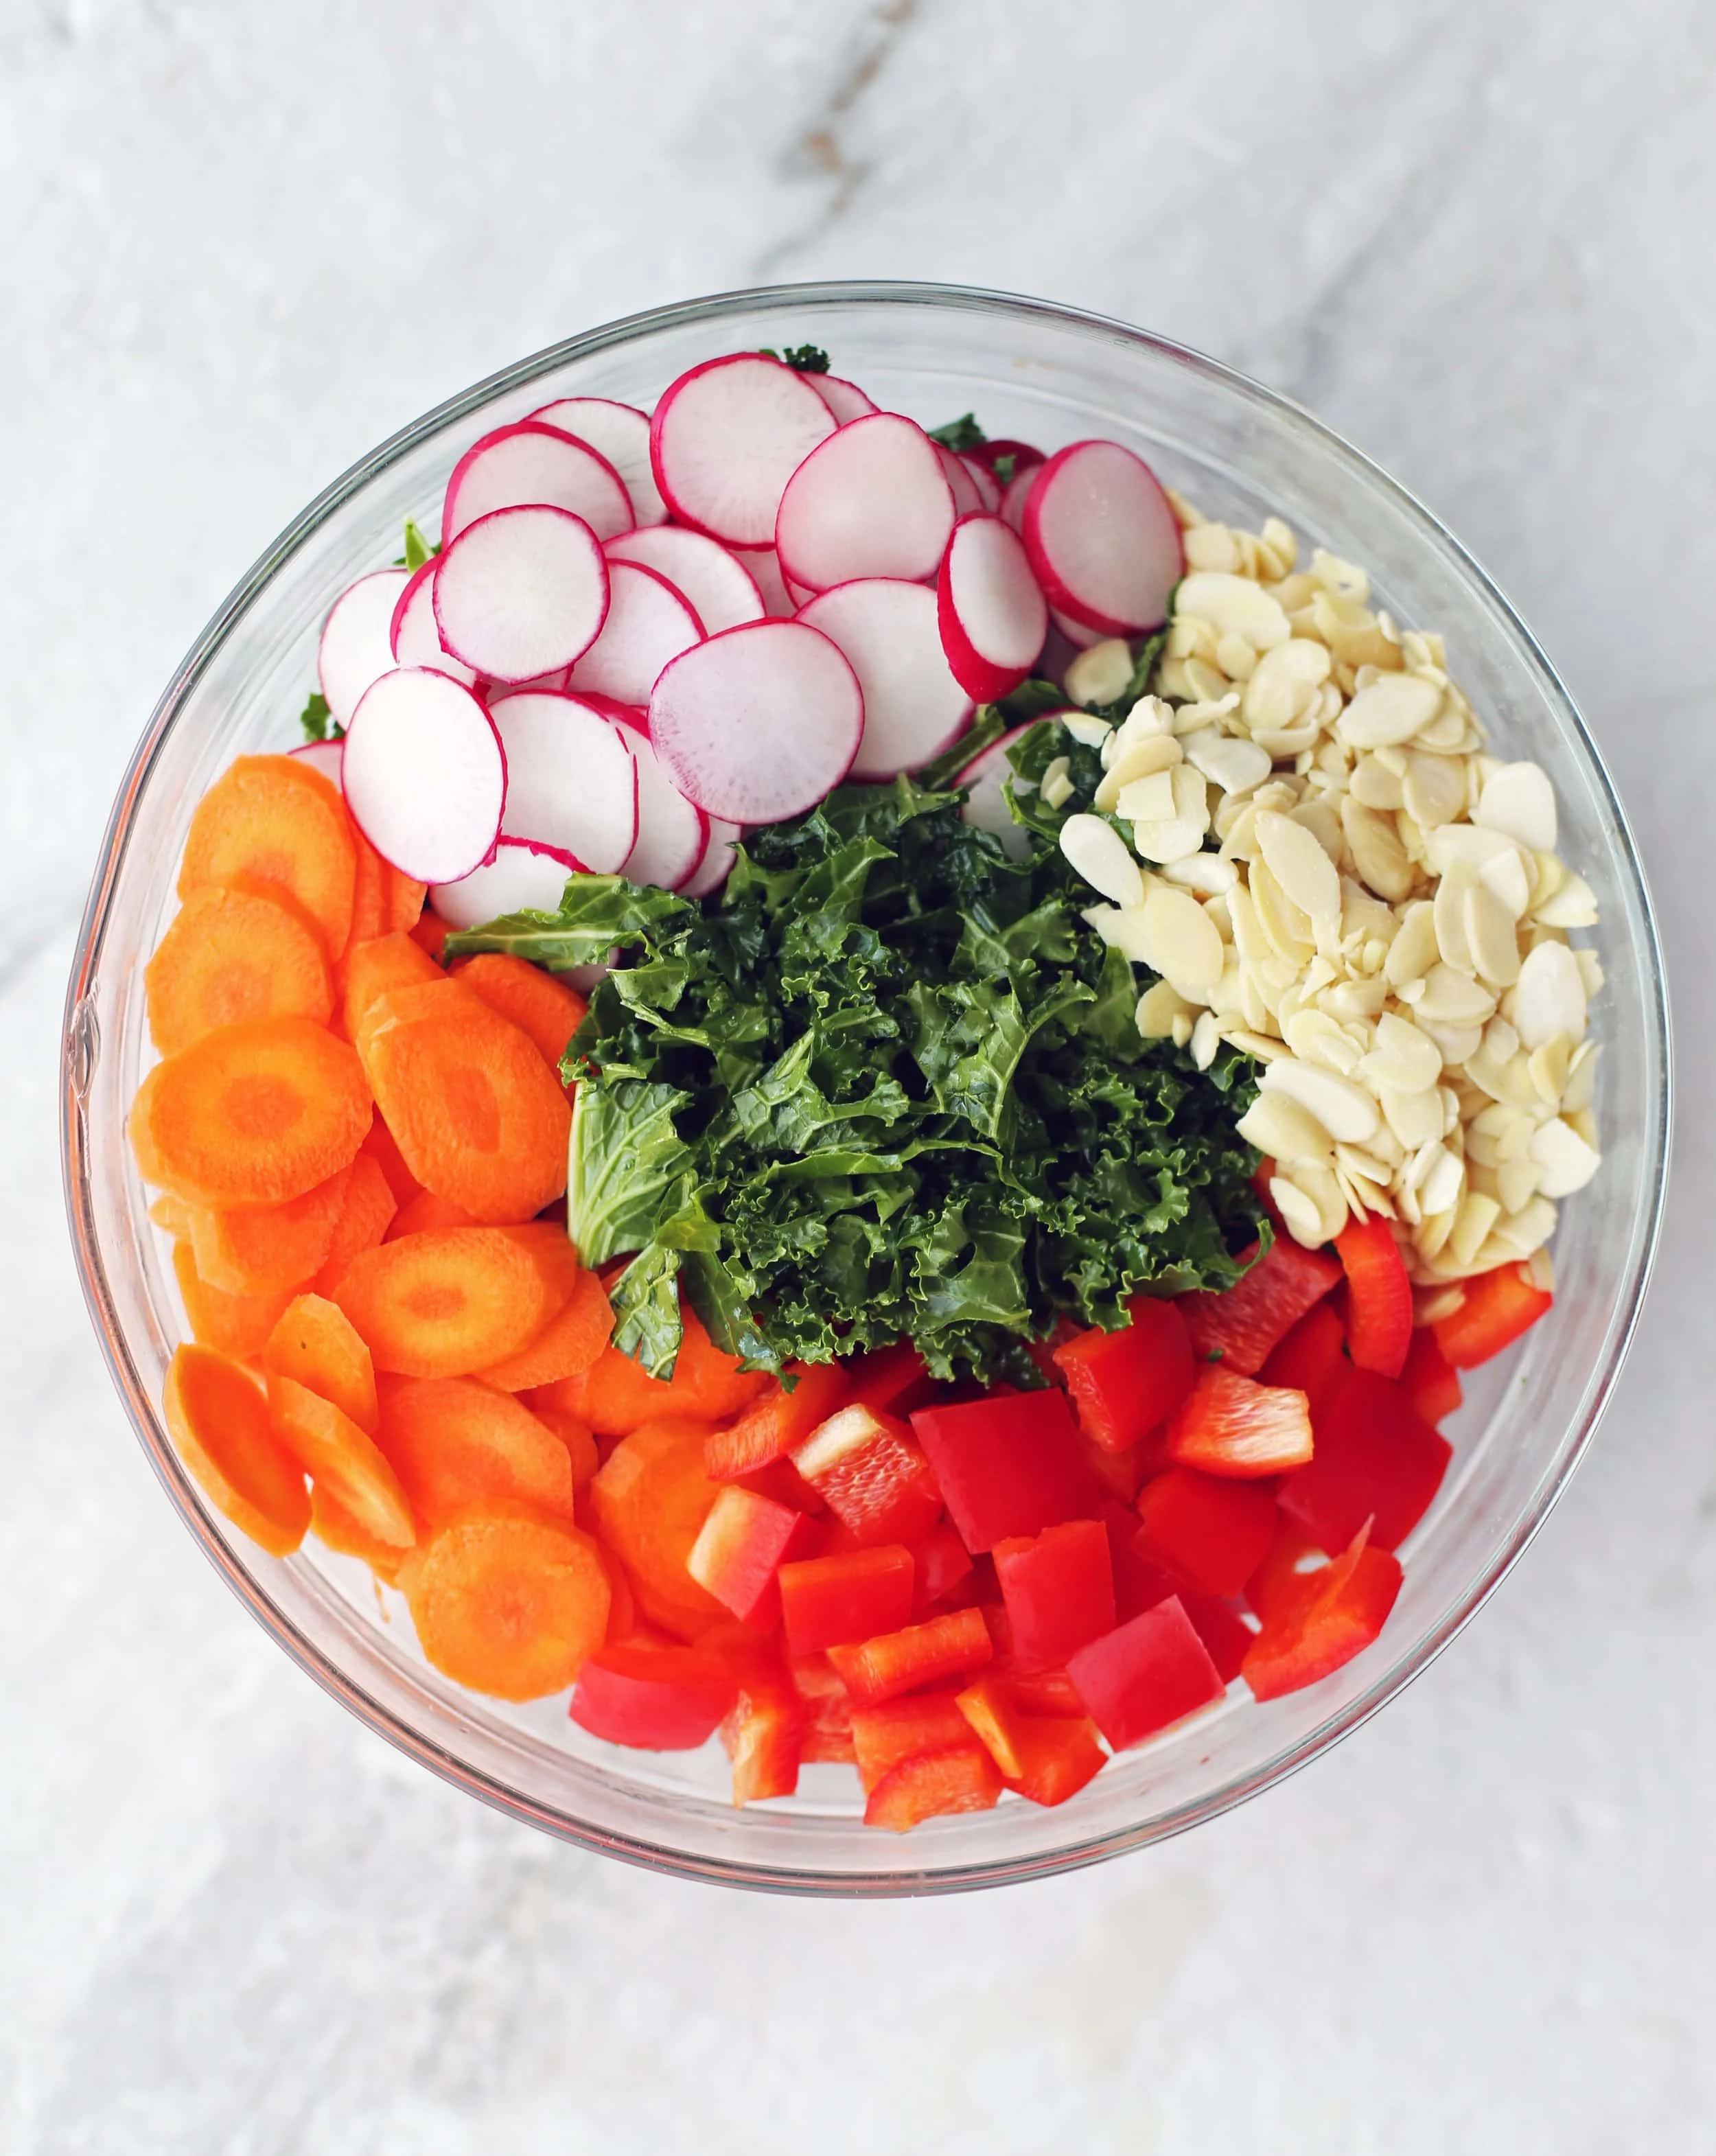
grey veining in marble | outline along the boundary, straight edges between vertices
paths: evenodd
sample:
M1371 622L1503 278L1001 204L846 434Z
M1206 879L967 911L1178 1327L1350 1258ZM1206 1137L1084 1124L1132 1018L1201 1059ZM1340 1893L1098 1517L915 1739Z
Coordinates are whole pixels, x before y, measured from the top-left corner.
M0 0L0 647L7 656L0 775L0 1162L6 1225L0 1353L0 2148L25 2156L666 2156L680 2150L1292 2156L1694 2156L1716 2138L1713 1660L1716 1537L1708 1230L1716 1193L1707 1112L1716 564L1716 13L1689 0L1030 4L1030 0ZM1546 1532L1480 1621L1377 1723L1269 1799L1156 1854L1032 1890L929 1906L814 1907L675 1887L568 1852L455 1798L342 1717L239 1614L162 1502L107 1385L64 1250L52 1141L59 1006L76 917L110 794L160 685L243 567L325 480L406 418L513 356L647 303L772 277L922 275L1039 292L1148 323L1310 402L1441 512L1519 603L1587 711L1635 816L1666 921L1688 1101L1664 1256L1636 1352L1598 1447Z

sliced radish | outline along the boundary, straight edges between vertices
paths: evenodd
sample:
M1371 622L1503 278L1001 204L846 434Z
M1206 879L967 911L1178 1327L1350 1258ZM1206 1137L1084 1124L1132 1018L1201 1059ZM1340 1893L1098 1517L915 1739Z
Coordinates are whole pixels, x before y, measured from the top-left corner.
M880 780L920 766L943 751L970 722L972 699L951 670L938 629L937 594L922 584L892 579L864 579L838 586L812 600L799 614L799 623L819 630L840 648L857 677L863 697L864 727L850 774L855 780Z
M659 399L651 424L650 458L656 485L676 518L728 545L757 547L773 543L775 516L786 482L808 454L835 430L835 419L823 399L802 377L778 361L757 353L738 353L704 362L680 377Z
M1021 540L999 516L980 514L963 518L956 526L939 572L937 589L940 635L949 667L962 686L977 701L993 701L1010 693L1028 675L1043 645L1049 627L1048 609Z
M690 603L708 634L763 617L763 598L750 571L731 550L704 534L676 526L658 526L626 534L608 542L604 549L610 562L621 561L638 563L665 578Z
M802 377L827 406L838 425L875 413L878 408L865 392L850 381L825 374Z
M607 564L593 531L583 519L559 507L534 504L494 511L460 532L438 559L432 593L437 627L445 647L477 672L499 682L518 683L571 665L594 642L608 612L609 593Z
M1046 461L1045 453L1035 445L1013 438L994 438L981 443L967 454L971 459L994 473L998 464L1004 458L1010 459L1009 469L1010 475L1016 475Z
M1052 628L1077 651L1087 649L1104 639L1107 632L1089 627L1057 609L1051 608L1050 615Z
M1014 530L1022 532L1025 507L1036 479L1044 466L1040 464L1019 468L1004 491L999 514Z
M736 847L742 834L742 827L721 819L706 817L707 835L703 855L689 877L678 887L685 896L701 899L722 886L733 865Z
M644 714L610 706L619 728L624 732L635 760L638 776L638 834L636 844L620 870L634 884L679 889L696 873L707 851L711 820L674 786L657 757Z
M1103 635L1124 635L1153 629L1165 619L1169 594L1184 570L1179 524L1156 477L1142 459L1117 442L1091 440L1072 444L1051 456L1037 475L1025 509L1021 531L1034 568L1052 607Z
M506 761L498 735L485 706L468 687L431 669L399 669L382 676L361 699L342 745L342 778L347 810L381 856L413 880L437 884L464 877L487 857L498 835L506 789Z
M1003 490L987 465L970 453L962 453L961 459L979 495L982 508L985 513L999 513L1003 496Z
M953 494L932 442L914 422L895 414L880 413L849 423L807 456L785 486L776 523L774 541L786 580L819 591L850 580L882 578L920 580L933 577L954 522Z
M735 550L734 557L753 578L762 598L766 613L772 618L787 618L796 611L796 604L787 588L779 567L778 557L773 548L753 550Z
M783 588L794 611L799 611L818 595L815 588L798 583L789 578L783 577Z
M428 896L435 913L454 930L474 927L521 910L557 913L568 877L580 872L582 865L573 856L556 849L504 836L498 840L493 857L461 879L432 886Z
M770 822L808 810L845 776L865 730L863 697L855 670L833 640L800 621L763 621L712 636L670 663L655 685L650 708L650 734L667 774L680 791L708 814L748 824Z
M395 606L390 629L390 641L395 664L403 666L429 666L444 672L470 685L475 685L479 676L442 646L434 611L434 576L437 561L432 557L412 573Z
M629 495L613 465L588 444L538 420L527 420L492 431L471 447L455 467L445 493L442 526L444 543L449 543L479 519L500 509L546 504L578 515L603 540L631 528L635 521Z
M318 651L319 687L334 721L347 726L362 696L373 681L394 667L389 634L394 608L409 578L406 570L391 568L361 577L337 599L323 625Z
M984 497L969 469L958 454L940 444L935 444L938 458L952 492L957 518L981 511L984 506Z
M655 571L635 562L609 559L610 605L599 635L569 671L566 685L573 691L587 690L633 705L645 705L655 680L669 660L701 639L704 628L696 612L675 586Z
M665 521L669 511L656 487L650 459L650 421L648 414L632 406L603 398L573 398L557 400L527 415L530 419L560 429L596 450L615 470L627 491L637 525L649 527Z
M600 709L577 696L540 690L521 690L495 699L489 711L506 758L507 791L501 826L502 835L548 845L570 854L594 873L618 871L635 846L639 829L639 780L628 738Z
M343 742L340 739L306 742L288 752L319 773L337 788L342 788Z
M1003 789L1012 773L1006 751L1029 731L1033 721L1012 728L977 756L953 783L968 790L968 798L960 812L963 821L995 834L1011 859L1025 859L1031 850L1030 832L1013 820Z

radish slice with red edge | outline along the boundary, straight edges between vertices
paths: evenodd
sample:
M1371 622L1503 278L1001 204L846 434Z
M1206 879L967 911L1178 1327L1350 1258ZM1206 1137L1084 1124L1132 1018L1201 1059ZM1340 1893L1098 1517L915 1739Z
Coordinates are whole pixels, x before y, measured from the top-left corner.
M955 520L953 491L932 442L913 422L898 415L880 413L847 424L806 457L784 488L776 522L774 542L786 581L819 591L853 580L883 578L918 581L934 577Z
M984 496L967 465L958 455L941 444L935 444L938 458L953 494L956 518L980 511L984 506Z
M848 773L863 734L864 701L855 670L834 641L801 621L763 621L712 636L670 663L655 685L650 707L650 736L667 775L681 793L710 814L748 825L801 814L821 800Z
M874 413L878 408L865 392L850 381L828 375L809 375L802 377L827 406L837 424L844 424L854 419Z
M776 513L787 481L810 452L835 430L834 415L806 379L778 361L758 353L737 353L703 362L680 377L659 399L651 423L650 459L657 487L675 518L730 546L757 547L773 544Z
M507 792L501 829L504 836L547 844L569 854L594 873L619 871L636 844L639 827L639 778L629 739L599 708L577 696L542 690L518 690L495 699L489 710L507 762Z
M602 540L632 528L635 520L629 496L615 468L593 448L552 426L528 419L491 432L472 446L454 468L444 497L442 525L444 543L450 543L478 520L500 509L547 505L578 515Z
M1040 464L1020 468L1004 491L999 513L1011 528L1022 533L1025 507L1038 475L1044 467Z
M604 549L610 562L637 562L665 579L686 599L708 634L763 618L763 598L749 569L735 553L704 534L676 526L660 526L625 534L608 542Z
M1048 609L1021 540L999 516L980 514L963 518L955 527L938 574L937 593L940 635L948 665L956 680L978 701L994 701L1013 691L1029 675L1042 648L1049 627Z
M343 741L337 739L306 742L290 750L289 753L325 777L337 788L342 788Z
M735 550L733 557L753 578L763 600L764 611L769 618L785 619L795 613L797 604L787 588L773 548L754 550ZM706 616L706 629L711 628Z
M593 531L581 518L559 507L533 504L492 511L460 533L437 559L432 595L438 631L447 649L475 671L498 682L520 683L573 664L596 639L609 609L609 589L607 564Z
M994 475L1002 458L1009 459L1009 475L1017 475L1046 461L1045 453L1035 445L1013 438L993 438L980 443L964 454Z
M503 836L497 843L493 856L462 879L430 887L429 901L437 916L455 930L479 927L499 917L524 911L557 913L568 878L580 872L583 865L573 856L553 848Z
M1004 491L987 465L969 453L962 453L961 459L978 493L981 507L985 513L999 514Z
M671 890L681 888L695 874L705 856L709 839L710 819L680 792L660 765L643 714L611 706L617 725L625 734L635 760L638 776L638 833L636 844L619 871L633 883Z
M403 666L429 666L474 687L479 677L443 647L434 618L433 583L437 560L431 558L413 572L395 606L390 631L390 641L395 664Z
M818 595L814 588L798 583L790 578L783 577L783 587L794 612L799 611Z
M742 834L742 827L718 818L706 818L707 834L703 855L689 877L678 887L684 896L700 899L722 888L733 865L736 847Z
M981 752L957 777L953 783L968 791L960 812L963 822L995 834L1011 859L1022 860L1032 850L1030 831L1014 821L1003 790L1012 773L1006 752L1038 721L1029 721L1009 731Z
M1050 615L1052 628L1077 651L1087 649L1104 639L1107 632L1089 627L1051 607Z
M485 706L468 687L432 669L399 669L383 675L366 691L352 718L342 747L342 773L347 808L381 857L414 881L440 884L465 877L486 858L498 837L506 788L506 761L498 735Z
M957 739L971 721L972 699L949 668L938 628L937 594L922 584L892 579L864 579L845 583L818 596L800 612L799 621L830 638L845 654L857 677L863 699L864 726L848 775L855 781L881 781L929 762Z
M346 726L366 690L395 665L389 634L394 608L409 578L405 570L391 568L360 578L338 598L324 622L318 649L318 678L321 692L335 721Z
M1021 531L1032 565L1052 608L1102 635L1128 635L1154 629L1165 619L1170 593L1184 571L1179 522L1156 477L1142 459L1117 442L1091 440L1073 444L1049 459L1036 476L1025 508Z
M567 675L568 689L599 694L634 706L645 706L655 680L668 661L703 638L703 626L694 609L676 587L663 576L642 564L609 557L610 605L600 634Z
M612 465L628 493L637 526L650 526L665 522L669 511L655 485L650 459L650 415L629 405L604 398L572 398L557 400L527 415L529 419L559 429L594 449Z

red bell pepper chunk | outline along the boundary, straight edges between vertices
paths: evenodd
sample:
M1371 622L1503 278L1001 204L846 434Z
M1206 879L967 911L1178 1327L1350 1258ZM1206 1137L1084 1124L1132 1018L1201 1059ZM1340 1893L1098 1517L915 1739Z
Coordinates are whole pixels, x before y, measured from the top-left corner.
M1511 1344L1552 1307L1553 1295L1533 1280L1528 1263L1502 1265L1463 1283L1465 1299L1459 1309L1436 1322L1434 1329L1442 1355L1455 1369L1467 1369L1480 1366Z
M1025 1717L1006 1679L987 1674L956 1694L955 1705L965 1724L990 1753L1004 1779L1016 1779L1025 1769L1018 1735Z
M1281 1511L1302 1526L1331 1556L1346 1549L1367 1520L1372 1521L1371 1541L1379 1549L1393 1550L1410 1533L1436 1495L1451 1456L1451 1446L1416 1411L1401 1387L1370 1372L1352 1369L1317 1424L1315 1452L1310 1464L1284 1478L1277 1493Z
M1107 1758L1098 1741L1095 1725L1087 1716L1030 1718L1020 1722L1017 1736L1019 1771L1006 1777L1010 1787L1039 1806L1053 1807L1066 1801L1092 1779Z
M804 1513L732 1484L722 1488L686 1560L690 1576L742 1620L773 1616L778 1600L775 1575L783 1559L804 1553L819 1532L815 1522Z
M1083 1714L1082 1702L1069 1676L1062 1670L1029 1676L1003 1675L997 1679L1010 1704L1021 1716L1052 1718L1076 1717Z
M1004 1784L986 1748L968 1734L962 1742L902 1759L881 1779L866 1800L864 1823L903 1832L933 1816L989 1810L998 1802Z
M699 1648L618 1643L604 1646L584 1661L568 1708L571 1718L593 1735L621 1745L660 1751L698 1748L708 1739L733 1705L737 1689L732 1673L720 1656Z
M737 1486L809 1515L825 1515L827 1509L821 1498L798 1472L789 1456L784 1456L737 1479Z
M921 1617L931 1614L953 1594L972 1581L974 1563L954 1529L944 1522L936 1525L927 1536L911 1545L915 1566L913 1616Z
M789 1675L804 1711L801 1757L805 1763L853 1763L855 1759L851 1698L824 1651L788 1658Z
M1172 1462L1220 1476L1256 1479L1301 1466L1313 1457L1313 1431L1307 1395L1299 1390L1262 1385L1216 1364L1204 1366L1195 1385L1169 1424L1165 1450Z
M1390 1378L1397 1378L1404 1368L1413 1331L1413 1300L1410 1280L1389 1220L1374 1214L1360 1221L1350 1221L1336 1239L1335 1245L1349 1289L1348 1348L1354 1364Z
M1103 1737L1116 1750L1129 1748L1223 1695L1225 1688L1212 1661L1179 1599L1172 1597L1080 1650L1068 1663L1068 1673Z
M1400 1381L1418 1413L1431 1424L1438 1424L1463 1404L1463 1390L1457 1373L1446 1359L1431 1327L1415 1328Z
M1179 1306L1172 1301L1139 1296L1130 1303L1131 1322L1114 1332L1085 1330L1052 1351L1085 1434L1096 1445L1110 1452L1122 1452L1138 1443L1174 1413L1191 1388L1196 1371L1191 1343Z
M803 1655L894 1630L906 1624L911 1611L914 1568L911 1552L902 1546L886 1546L786 1563L778 1574L785 1635L791 1653Z
M968 1551L977 1554L1011 1537L1030 1536L1066 1520L1094 1516L1100 1507L1096 1490L1079 1455L1077 1431L1065 1394L1047 1389L915 1411L911 1424L938 1477L947 1509Z
M1348 1367L1344 1332L1339 1317L1330 1301L1318 1303L1272 1350L1259 1374L1261 1383L1303 1392L1309 1404L1313 1430L1318 1412L1341 1381Z
M1320 1571L1302 1576L1296 1587L1281 1597L1246 1654L1242 1675L1260 1702L1307 1686L1339 1668L1375 1640L1390 1613L1400 1588L1402 1574L1399 1559L1370 1543L1367 1528L1361 1527L1347 1550Z
M890 1415L861 1403L841 1409L794 1449L791 1458L794 1466L861 1546L912 1541L928 1532L941 1514L941 1491L922 1450L906 1425Z
M705 1443L705 1471L713 1481L733 1481L756 1471L787 1454L840 1407L847 1397L848 1378L840 1364L794 1365L789 1372L797 1380L790 1392L777 1382L750 1404L729 1427L712 1431Z
M830 1647L829 1658L855 1702L871 1705L979 1666L992 1659L994 1645L981 1611L974 1607L949 1613L856 1644Z
M1112 1500L1130 1506L1148 1472L1168 1464L1162 1447L1165 1430L1157 1430L1142 1442L1117 1452L1102 1449L1081 1434L1081 1448L1085 1465L1105 1501Z
M1117 1506L1105 1515L1116 1586L1117 1616L1121 1624L1177 1594L1225 1684L1236 1674L1254 1634L1230 1602L1178 1578L1149 1555L1142 1523L1135 1514Z
M936 1691L852 1709L851 1728L859 1777L866 1794L902 1760L925 1752L963 1744L971 1731L951 1691Z
M1268 1490L1239 1481L1215 1477L1193 1469L1174 1466L1144 1486L1138 1503L1145 1553L1190 1584L1223 1599L1238 1594L1266 1551L1275 1532L1276 1500Z
M1061 1522L1030 1538L1010 1538L996 1544L994 1553L995 1568L1009 1619L1014 1666L1022 1675L1065 1666L1073 1650L1115 1628L1116 1603L1108 1535L1101 1520Z
M908 1339L855 1358L846 1363L850 1400L877 1410L904 1415L931 1389L927 1365L914 1342Z
M749 1628L736 1625L705 1635L699 1645L706 1651L718 1652L735 1680L737 1694L718 1732L731 1763L733 1799L736 1806L795 1793L807 1714L805 1703L795 1688L776 1642L750 1634Z
M1289 1236L1277 1236L1264 1255L1256 1260L1233 1286L1223 1291L1198 1291L1177 1299L1197 1356L1203 1360L1219 1359L1226 1368L1243 1376L1256 1376L1277 1344L1343 1277L1337 1260L1301 1246Z
M1320 1546L1298 1522L1282 1515L1268 1551L1247 1583L1243 1598L1259 1618L1266 1621L1285 1598L1296 1594L1313 1561L1318 1570L1328 1562Z

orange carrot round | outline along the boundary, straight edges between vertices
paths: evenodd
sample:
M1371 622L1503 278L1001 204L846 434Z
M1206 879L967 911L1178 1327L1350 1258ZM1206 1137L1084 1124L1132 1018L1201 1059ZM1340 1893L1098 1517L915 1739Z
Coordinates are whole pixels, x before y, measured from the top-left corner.
M419 1189L415 1195L401 1205L393 1218L385 1240L393 1241L410 1235L439 1229L482 1225L461 1207L431 1191Z
M529 1411L566 1447L569 1457L574 1494L588 1487L599 1469L599 1457L593 1433L586 1424L550 1406L532 1406Z
M238 878L282 887L317 924L326 957L338 957L348 938L354 899L356 853L351 826L338 789L301 760L282 755L239 757L203 796L193 817L177 882L181 899L210 885L233 885Z
M588 1421L599 1435L621 1435L659 1416L688 1415L714 1424L725 1423L741 1412L769 1382L765 1374L740 1372L737 1359L717 1348L688 1302L681 1306L683 1335L671 1379L650 1378L629 1356L608 1345L582 1373L568 1377L557 1397L558 1405Z
M551 1309L551 1294L537 1258L501 1228L467 1228L411 1234L360 1253L331 1286L330 1292L369 1347L378 1370L421 1378L455 1378L483 1368L519 1350L541 1327Z
M486 953L455 962L451 975L527 1034L557 1074L562 1056L588 1011L586 999L551 974L525 960L504 953Z
M519 1499L570 1519L575 1502L570 1455L562 1441L513 1399L467 1379L418 1380L383 1389L378 1441L420 1523L434 1529L469 1507L494 1499Z
M255 1018L296 1015L325 1024L333 1008L327 968L314 923L280 893L270 896L267 888L210 887L192 892L144 970L150 1033L162 1055L173 1055L219 1027Z
M425 1657L443 1674L474 1691L516 1702L565 1690L605 1636L610 1603L609 1578L593 1541L575 1527L514 1506L484 1507L447 1525L402 1568L400 1579Z
M382 1168L373 1156L362 1150L352 1162L346 1194L323 1265L314 1283L317 1293L324 1292L323 1283L332 1280L359 1251L373 1246L382 1240L397 1211L396 1202Z
M249 1296L229 1294L204 1282L198 1272L193 1250L188 1240L176 1241L172 1255L175 1276L193 1340L241 1362L257 1358L290 1299L290 1293Z
M408 1168L383 1116L377 1113L359 1151L374 1160L383 1173L397 1204L403 1206L419 1193L422 1187Z
M310 1019L288 1017L251 1020L220 1029L150 1070L133 1104L128 1126L143 1178L201 1207L252 1209L278 1205L302 1195L351 1163L368 1127L372 1112L362 1069L353 1051Z
M614 1315L599 1277L592 1272L581 1271L572 1294L538 1334L516 1353L482 1370L483 1381L508 1392L523 1391L576 1378L589 1369L602 1354L614 1330Z
M445 981L445 976L433 959L407 933L379 932L367 940L355 941L348 947L337 970L342 988L340 1028L348 1040L354 1040L365 1014L380 997L398 988Z
M264 1346L263 1363L269 1379L290 1379L332 1403L362 1430L372 1435L378 1427L378 1414L375 1373L369 1349L336 1303L314 1294L295 1296L280 1317Z
M225 1211L206 1208L190 1208L191 1235L199 1273L208 1283L229 1293L250 1294L296 1291L311 1281L328 1260L336 1229L343 1210L352 1169L347 1165L303 1195L278 1206L249 1211Z
M603 1540L625 1564L645 1615L682 1639L691 1640L729 1614L720 1603L691 1578L686 1562L720 1491L704 1472L702 1451L709 1425L687 1418L672 1417L643 1424L616 1446L589 1486Z
M331 1550L357 1557L368 1564L378 1579L390 1585L397 1584L399 1569L414 1546L401 1546L382 1542L367 1532L358 1521L326 1487L313 1485L311 1492L311 1532Z
M364 1531L385 1544L407 1548L417 1539L413 1517L393 1470L369 1436L335 1404L295 1380L270 1372L267 1383L270 1424L276 1439L321 1487L325 1487Z
M204 1345L182 1344L174 1352L162 1398L165 1419L180 1457L212 1503L246 1534L275 1555L285 1556L299 1547L310 1522L310 1502L301 1468L274 1435L263 1391L239 1365Z

